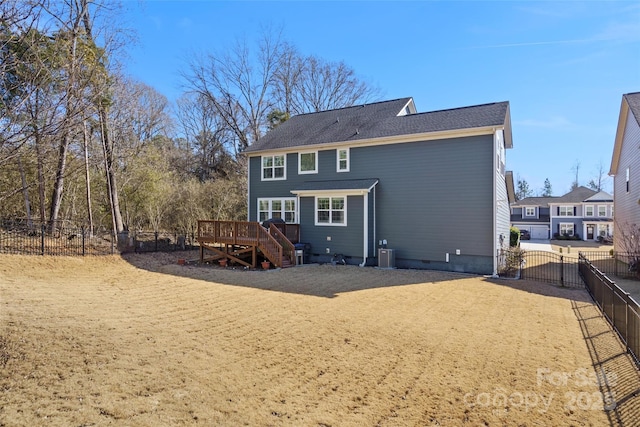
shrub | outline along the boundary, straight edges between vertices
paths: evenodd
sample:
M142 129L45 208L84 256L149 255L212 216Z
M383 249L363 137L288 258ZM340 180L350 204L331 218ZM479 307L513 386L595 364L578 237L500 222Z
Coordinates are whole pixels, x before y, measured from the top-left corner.
M516 227L512 226L511 228L510 226L510 247L515 247L519 245L520 237L520 230Z

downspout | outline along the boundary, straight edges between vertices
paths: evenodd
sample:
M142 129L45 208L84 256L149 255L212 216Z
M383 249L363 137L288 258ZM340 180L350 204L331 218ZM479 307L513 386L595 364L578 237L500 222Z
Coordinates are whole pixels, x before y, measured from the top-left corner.
M363 193L364 214L363 223L364 221L363 230L363 239L364 243L363 258L363 262L358 266L363 267L366 265L368 254L368 191Z
M492 245L493 257L493 271L492 278L499 278L497 271L498 267L498 259L497 236L497 196L496 192L497 188L497 139L496 130L494 130L493 141L493 181L492 185L493 201L492 199L493 207L492 239L493 241Z

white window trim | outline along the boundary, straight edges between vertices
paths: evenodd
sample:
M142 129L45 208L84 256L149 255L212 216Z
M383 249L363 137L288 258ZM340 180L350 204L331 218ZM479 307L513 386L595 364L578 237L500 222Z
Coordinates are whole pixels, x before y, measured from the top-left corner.
M598 205L598 209L597 213L598 217L607 217L607 210L608 210L606 205ZM601 215L600 212L600 208L604 208L604 215Z
M298 174L317 174L318 172L318 151L304 151L298 153ZM302 164L301 159L302 155L306 155L304 154L314 154L315 162L315 169L312 171L303 171L301 170Z
M273 155L266 155L260 156L261 174L261 181L279 181L286 180L287 170L287 154L275 154ZM265 178L264 175L264 158L271 157L275 160L275 157L284 157L283 169L284 169L283 173L283 177L279 177ZM270 168L275 169L275 165Z
M339 194L334 194L330 195L320 195L314 197L314 222L316 226L334 226L347 227L347 205L348 199L347 195ZM332 198L344 198L344 223L332 223ZM318 198L329 198L329 223L322 223L318 222Z
M534 217L536 216L536 212L535 207L525 207L525 217ZM527 212L528 209L532 209L533 211L533 212L530 216Z
M349 172L350 170L350 149L348 148L339 148L337 149L336 150L336 170L338 173L345 172ZM340 169L340 151L346 151L346 169Z
M575 217L574 212L575 208L576 207L572 205L570 206L566 205L568 206L559 206L559 212L558 216L561 217ZM570 215L563 215L562 212L563 208L566 209L568 209L570 213Z
M285 209L286 201L293 201L295 205L293 210L295 217L295 222L286 222L289 224L298 224L299 222L298 201L296 197L276 197L272 198L257 198L257 218L258 222L262 222L260 215L260 206L261 202L268 202L269 207L268 210L268 219L273 218L273 208L272 210L273 200L282 202L282 208L280 212L282 220L286 218L286 212L289 212Z
M584 208L584 216L587 217L593 217L595 212L594 205L585 205ZM592 211L591 214L588 213L587 208L591 208Z
M572 232L572 233L568 235L573 236L575 236L575 224L573 223L559 223L560 225L560 230L559 234L561 235L565 235L564 234L562 231L563 225L566 226L571 226L573 231Z

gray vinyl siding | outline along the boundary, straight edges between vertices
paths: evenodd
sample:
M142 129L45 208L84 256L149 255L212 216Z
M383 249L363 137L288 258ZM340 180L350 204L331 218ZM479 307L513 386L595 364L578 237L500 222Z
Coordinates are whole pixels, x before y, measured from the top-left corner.
M631 111L629 111L621 150L617 172L614 178L614 210L615 220L614 243L616 250L620 251L624 251L620 237L624 229L631 225L640 226L640 209L638 205L640 198L640 150L637 149L640 144L640 127L637 122ZM629 191L626 190L626 171L628 167L630 174L629 187Z
M334 253L339 253L358 263L362 263L363 247L363 196L347 196L347 227L341 226L315 226L315 197L300 197L300 232L304 242L311 243L311 261L316 262L329 262ZM329 248L329 254L325 251Z
M336 150L323 150L318 153L318 174L297 175L297 153L287 154L287 179L283 181L261 181L260 156L249 158L250 175L249 220L257 220L257 197L291 197L290 190L307 181L377 178L380 182L368 196L369 206L376 209L369 214L369 257L376 257L377 241L386 239L388 248L395 249L397 266L405 266L491 273L493 262L493 195L494 180L493 166L493 135L350 148L350 172L336 172ZM299 208L302 240L312 244L312 252L322 256L327 246L334 252L361 259L363 252L363 197L350 195L347 202L348 227L314 227L314 197L302 197ZM505 205L506 235L508 240L508 206ZM450 263L444 263L446 253L450 254ZM500 229L505 228L505 219L501 217ZM326 235L331 235L333 241L327 242ZM507 199L505 186L504 193L499 198ZM460 257L454 254L460 249Z
M510 212L505 177L498 172L496 172L496 238L496 248L509 248L510 228Z

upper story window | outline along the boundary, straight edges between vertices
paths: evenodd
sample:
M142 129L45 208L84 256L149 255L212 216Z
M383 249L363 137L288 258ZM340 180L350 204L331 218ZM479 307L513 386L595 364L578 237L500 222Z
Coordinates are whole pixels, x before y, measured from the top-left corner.
M535 216L535 208L533 207L526 207L525 210L525 216L526 216L530 217Z
M607 206L605 205L599 205L598 208L598 216L601 217L606 217L607 215Z
M286 223L296 223L296 198L278 198L276 199L260 198L258 200L258 218L260 222L264 221L271 218L280 218L284 219Z
M348 172L350 168L349 154L349 150L350 149L347 148L343 149L338 149L337 152L337 172Z
M317 152L307 152L305 153L299 153L298 160L298 173L303 174L318 173L318 159Z
M276 155L272 156L262 156L262 180L282 180L286 179L286 159L285 155Z
M560 206L559 208L558 215L561 216L574 216L574 207L572 206Z
M594 216L594 207L591 205L586 205L585 208L585 216L591 217Z
M316 197L316 225L333 225L346 226L346 214L347 210L346 201L346 197L342 196L340 197Z
M627 167L626 172L626 192L629 192L630 182L630 172L629 167Z

